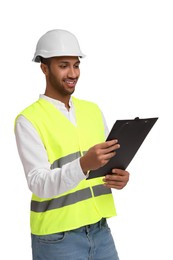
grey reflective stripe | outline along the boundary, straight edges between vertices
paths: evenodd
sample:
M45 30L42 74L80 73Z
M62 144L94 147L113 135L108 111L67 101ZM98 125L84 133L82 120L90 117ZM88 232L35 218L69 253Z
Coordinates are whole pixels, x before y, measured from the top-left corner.
M31 211L40 212L44 212L50 210L59 208L73 204L78 202L81 201L91 198L92 196L90 188L87 188L80 190L70 194L65 195L61 197L46 201L41 202L35 201L31 201Z
M98 185L93 187L91 188L93 188L93 192L95 197L97 196L104 195L112 193L111 189L106 187L103 185Z
M32 200L31 203L31 211L38 212L44 212L49 210L56 209L66 206L71 205L84 200L88 199L92 197L92 194L90 188L86 188L69 194L57 198L46 201L41 202ZM102 185L97 185L93 187L92 186L93 192L95 197L112 193L110 189Z
M81 156L81 152L79 151L74 153L73 153L66 156L60 158L53 162L52 166L51 164L51 169L60 168L65 164L66 164L80 157ZM83 152L84 155L86 152Z

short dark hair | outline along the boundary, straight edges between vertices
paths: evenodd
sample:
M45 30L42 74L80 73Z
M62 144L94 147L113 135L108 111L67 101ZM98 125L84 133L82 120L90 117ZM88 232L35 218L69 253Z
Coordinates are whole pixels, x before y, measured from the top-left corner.
M40 62L48 66L50 65L50 58L46 58L39 56L40 60Z

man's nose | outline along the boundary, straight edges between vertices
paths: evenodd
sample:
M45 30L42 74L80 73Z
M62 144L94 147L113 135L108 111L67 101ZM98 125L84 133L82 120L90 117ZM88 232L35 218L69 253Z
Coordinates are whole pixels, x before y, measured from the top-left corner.
M75 69L76 68L71 67L70 69L69 67L68 76L70 78L76 78L77 77L77 73Z

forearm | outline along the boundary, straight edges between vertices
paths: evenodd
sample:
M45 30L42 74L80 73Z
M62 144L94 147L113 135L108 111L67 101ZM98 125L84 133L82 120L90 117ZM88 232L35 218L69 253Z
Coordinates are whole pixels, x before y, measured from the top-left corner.
M65 165L61 168L56 168L52 170L51 170L47 168L42 168L34 169L27 173L26 176L27 181L29 188L32 192L33 193L39 197L44 198L48 198L56 196L68 191L76 187L80 181L86 178L82 171L80 166L79 159L77 159L72 162Z

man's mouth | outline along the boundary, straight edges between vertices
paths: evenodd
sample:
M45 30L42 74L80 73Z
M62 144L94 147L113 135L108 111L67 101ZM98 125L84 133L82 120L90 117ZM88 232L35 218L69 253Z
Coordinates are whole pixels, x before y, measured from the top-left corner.
M65 83L70 87L75 87L76 83L77 83L77 79L65 79Z

